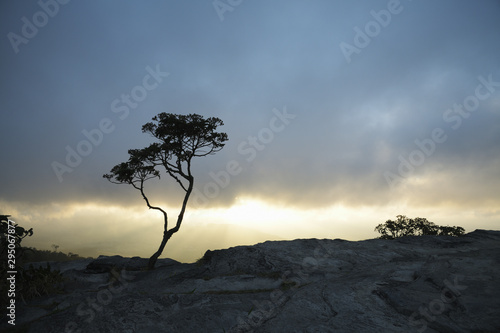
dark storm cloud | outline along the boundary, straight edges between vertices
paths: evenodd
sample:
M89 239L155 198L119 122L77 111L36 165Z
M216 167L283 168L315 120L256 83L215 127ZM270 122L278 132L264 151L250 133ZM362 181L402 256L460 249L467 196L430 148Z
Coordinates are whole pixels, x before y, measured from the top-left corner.
M356 26L363 30L374 18L370 11L388 10L391 0L351 4L326 1L248 1L225 13L223 22L210 2L85 3L72 1L60 8L27 44L19 44L17 54L7 36L2 40L1 122L0 149L9 162L3 162L0 178L2 200L44 203L98 201L119 204L140 201L132 189L108 184L101 176L127 157L126 149L146 146L150 139L139 131L141 126L159 112L196 113L223 118L230 140L224 150L216 155L196 162L196 188L203 195L205 189L212 187L199 202L214 205L230 204L236 197L249 196L291 205L322 206L340 202L353 205L383 204L400 198L393 195L419 177L419 190L406 192L409 201L428 204L441 197L462 202L498 201L500 133L500 87L494 86L488 97L455 130L443 117L446 111L475 93L480 77L500 82L498 31L500 9L497 2L441 1L399 1L399 14L392 14L390 22L348 61L339 46L342 42L355 45ZM399 188L391 188L384 177L385 171L397 175L401 156L405 159L418 148L414 141L428 139L435 128L441 128L447 137L403 182ZM2 5L1 30L5 37L11 32L22 35L23 17L31 20L40 8L36 2ZM53 161L66 165L67 147L76 151L85 134L101 127L110 129L92 149L77 165L58 177L53 168ZM145 82L158 85L133 107L121 98L144 84L145 77L157 69L168 75L155 82L151 77ZM272 119L285 110L295 117L274 125L284 129L273 132ZM242 169L226 181L227 164L235 160ZM472 198L462 191L458 193L456 188L469 189ZM258 146L252 146L250 137L258 138Z

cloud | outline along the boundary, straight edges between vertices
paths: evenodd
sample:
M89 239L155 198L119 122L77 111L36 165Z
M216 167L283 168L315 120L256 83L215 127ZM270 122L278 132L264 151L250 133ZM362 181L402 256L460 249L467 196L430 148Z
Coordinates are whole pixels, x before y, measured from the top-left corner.
M442 118L446 110L475 92L479 75L500 81L498 62L500 50L497 40L499 5L493 1L477 4L465 1L430 3L400 1L404 9L348 64L339 47L340 42L353 42L356 26L362 27L373 18L369 11L387 8L386 0L364 4L343 4L324 2L277 1L273 3L253 2L238 6L222 23L210 4L170 4L158 3L118 5L114 2L104 5L69 3L15 55L5 38L0 47L7 60L1 64L5 76L0 85L2 105L1 124L9 124L0 131L0 148L4 157L0 179L2 200L30 205L71 204L99 201L111 205L129 206L142 204L139 194L131 188L109 184L101 177L116 164L127 159L127 149L145 147L151 140L139 131L141 126L159 112L196 113L223 118L230 139L224 151L195 163L196 187L202 194L208 183L217 183L212 175L226 170L228 161L236 160L242 169L203 206L228 207L239 197L246 196L289 207L325 207L339 203L351 206L382 205L400 200L418 205L482 206L497 205L499 130L499 88L455 130ZM383 175L388 171L398 175L398 167L417 147L414 141L429 138L435 128L442 128L448 137L398 188L392 188ZM65 165L69 147L74 150L85 137L82 132L98 128L102 119L110 119L114 129L60 182L52 167L54 160ZM170 75L122 120L110 105L142 83L148 66L158 65ZM23 15L29 17L39 7L12 3L2 11L2 32L21 31ZM286 108L295 118L283 129L266 138L275 109ZM172 183L163 188L151 187L152 195L159 202L178 203L180 193ZM249 137L259 137L259 132L266 142L249 162Z

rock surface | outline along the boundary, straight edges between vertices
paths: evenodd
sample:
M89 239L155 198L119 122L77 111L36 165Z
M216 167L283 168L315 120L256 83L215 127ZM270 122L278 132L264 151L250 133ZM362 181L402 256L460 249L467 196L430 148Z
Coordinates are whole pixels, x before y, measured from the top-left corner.
M198 263L185 264L169 259L160 259L154 271L142 270L148 260L143 258L101 257L97 259L50 264L64 273L66 293L38 298L25 305L18 303L16 315L16 328L31 332L305 332L500 332L500 231L477 230L460 238L431 236L409 237L393 240L376 239L356 242L324 239L302 239L291 241L275 241L208 252ZM11 327L2 320L1 330Z

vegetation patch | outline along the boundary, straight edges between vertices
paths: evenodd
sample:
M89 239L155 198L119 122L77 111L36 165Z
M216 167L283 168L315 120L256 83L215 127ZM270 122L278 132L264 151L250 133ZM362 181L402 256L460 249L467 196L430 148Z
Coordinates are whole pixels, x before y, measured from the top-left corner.
M13 221L9 220L9 215L0 215L0 246L2 257L7 256L10 260L2 260L0 264L0 272L2 276L7 276L7 271L16 271L15 293L15 297L24 301L45 295L62 292L62 287L63 277L60 271L51 269L50 264L45 267L40 267L36 268L31 265L26 270L23 265L25 255L28 249L21 246L21 242L25 237L29 237L33 235L33 229L26 230ZM9 290L8 280L3 278L0 282L0 290ZM2 306L6 305L8 301L8 293L3 293L0 295Z
M433 223L424 218L415 217L413 220L403 215L397 215L396 221L388 220L384 224L380 224L375 227L375 230L381 234L380 239L393 239L406 236L420 236L425 235L448 236L463 236L465 231L464 228L455 226L440 226Z
M256 289L236 290L221 290L207 291L202 293L205 294L213 294L217 295L232 294L248 294L257 293L270 292L274 290L274 289L267 288L265 289Z
M297 282L289 280L286 280L282 282L280 286L280 289L284 291L289 290L297 285Z

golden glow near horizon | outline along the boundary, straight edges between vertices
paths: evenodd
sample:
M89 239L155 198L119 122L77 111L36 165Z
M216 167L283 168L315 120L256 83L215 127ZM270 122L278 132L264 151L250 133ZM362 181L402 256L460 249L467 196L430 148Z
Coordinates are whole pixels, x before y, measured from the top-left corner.
M202 256L205 251L240 245L251 245L269 240L288 240L300 238L339 238L353 241L374 238L378 236L374 231L375 226L401 214L411 217L425 217L439 225L460 225L470 232L477 228L490 229L497 229L498 212L488 210L480 211L456 212L453 208L439 207L425 209L411 208L404 205L385 207L349 207L337 204L329 207L306 209L272 205L253 198L238 198L232 206L225 208L196 209L188 207L181 229L170 240L162 256L185 262L191 262ZM34 229L34 235L26 239L23 244L41 249L50 249L52 244L60 245L60 251L77 253L83 256L113 255L149 257L159 246L163 229L163 220L161 214L142 205L130 207L106 206L96 203L63 206L35 207L36 214L30 214L26 208L9 210L20 225ZM178 213L178 207L165 207L170 216L169 228L173 227ZM481 226L474 226L480 220Z
M2 151L5 160L0 173L0 214L10 214L13 220L35 232L22 243L49 251L54 243L61 251L89 255L150 256L159 247L163 232L163 217L160 211L149 210L139 192L130 186L112 184L101 176L129 158L129 149L142 149L158 141L140 129L162 112L184 115L195 113L206 119L215 117L225 122L215 130L229 135L222 151L193 159L190 170L195 182L181 228L169 241L162 256L192 261L209 249L280 239L313 238L340 238L352 241L378 237L375 226L399 215L425 218L439 225L462 226L468 233L478 228L500 230L500 82L498 33L500 26L498 1L464 1L457 7L453 1L402 1L403 15L365 40L352 25L364 31L377 21L369 14L383 9L369 1L324 1L312 7L309 2L250 1L227 15L224 23L209 3L195 6L186 1L129 2L124 6L82 0L79 5L93 20L80 20L81 12L71 5L26 44L15 37L2 55L4 111L0 113ZM147 199L168 212L170 228L174 226L186 191L159 165L160 178L146 182ZM36 6L26 1L12 1L2 10L4 27L10 36L28 33L20 17L31 19ZM145 36L135 48L126 43L131 37ZM465 21L469 22L467 34L459 34ZM260 23L248 29L257 14ZM442 24L451 12L454 18Z

